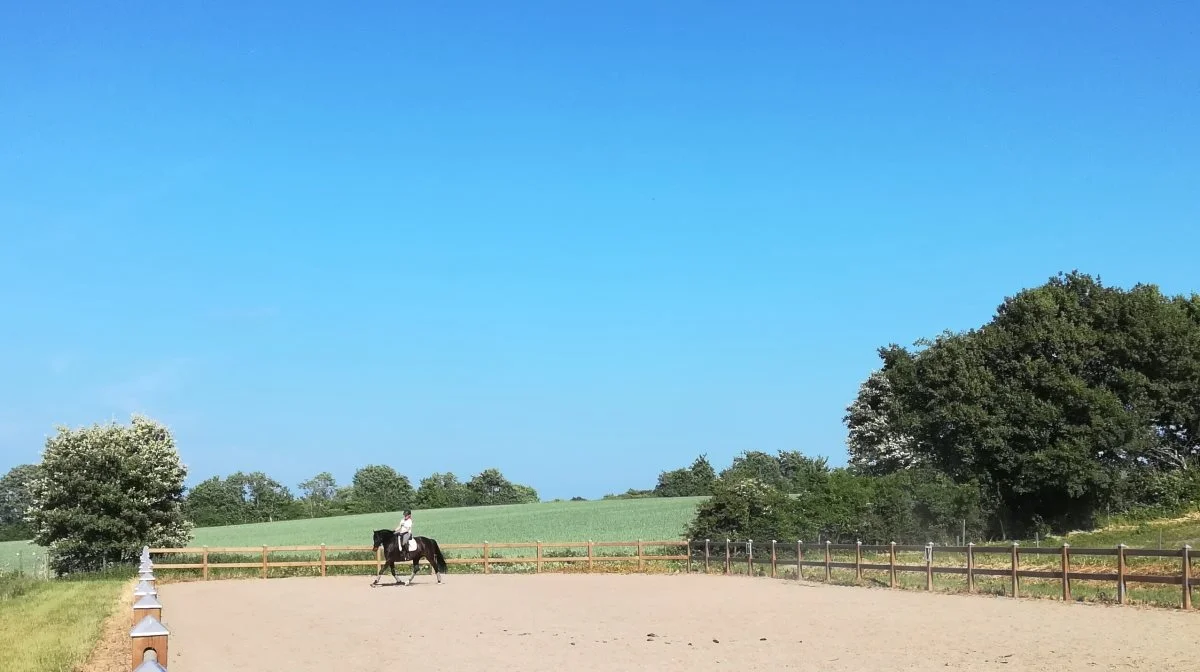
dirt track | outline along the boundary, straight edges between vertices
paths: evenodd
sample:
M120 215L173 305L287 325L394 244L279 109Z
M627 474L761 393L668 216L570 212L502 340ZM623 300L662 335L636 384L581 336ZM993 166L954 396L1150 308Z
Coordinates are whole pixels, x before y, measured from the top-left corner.
M697 670L727 667L739 670L1019 670L1200 669L1197 647L1200 614L1175 611L816 585L780 580L709 576L451 575L441 587L425 574L411 587L368 588L370 578L354 577L197 582L161 586L164 619L170 630L170 672L332 671L366 669L450 670L454 669L571 670ZM403 655L423 660L399 667Z

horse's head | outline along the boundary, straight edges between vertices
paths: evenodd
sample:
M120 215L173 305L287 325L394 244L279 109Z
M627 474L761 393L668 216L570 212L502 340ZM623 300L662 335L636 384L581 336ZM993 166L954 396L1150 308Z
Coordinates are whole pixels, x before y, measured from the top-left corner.
M379 549L379 547L386 545L389 540L395 533L391 530L384 529L382 530L375 530L373 533L373 546L372 550L375 551Z

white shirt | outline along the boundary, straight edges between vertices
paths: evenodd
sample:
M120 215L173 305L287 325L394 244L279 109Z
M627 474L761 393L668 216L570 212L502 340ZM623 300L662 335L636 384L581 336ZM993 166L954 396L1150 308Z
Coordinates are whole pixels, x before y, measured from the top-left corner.
M412 524L411 518L405 518L400 524L396 530L397 533L402 533L411 532Z

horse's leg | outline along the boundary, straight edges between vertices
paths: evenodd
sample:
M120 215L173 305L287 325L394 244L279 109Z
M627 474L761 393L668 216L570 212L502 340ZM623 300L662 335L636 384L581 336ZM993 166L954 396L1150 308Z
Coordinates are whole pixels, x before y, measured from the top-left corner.
M437 557L434 557L432 548L428 548L425 552L425 559L430 561L430 568L433 572L433 576L438 577L438 583L442 583L442 572L438 571L438 561Z
M414 556L412 567L412 573L409 580L408 584L411 585L415 579L418 570L418 566L420 561L420 554Z
M390 570L391 574L393 577L395 583L401 583L396 573L394 560L389 562Z
M387 561L382 565L381 565L378 572L376 577L371 585L374 586L378 584L383 572L387 568L392 564L391 561ZM394 574L394 567L392 570Z

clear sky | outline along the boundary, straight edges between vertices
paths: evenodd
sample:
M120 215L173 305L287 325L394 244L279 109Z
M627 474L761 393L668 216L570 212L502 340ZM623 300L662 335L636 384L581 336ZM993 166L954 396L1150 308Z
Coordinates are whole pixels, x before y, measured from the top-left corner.
M5 4L0 35L0 469L35 460L55 424L77 426L143 412L173 427L192 482L216 474L261 469L290 486L324 469L345 484L359 465L387 462L414 479L446 469L465 477L492 465L551 499L652 486L657 474L707 452L719 468L739 451L795 449L845 462L844 408L877 362L875 348L985 323L1003 297L1071 268L1098 275L1108 284L1156 283L1172 294L1200 290L1194 254L1200 243L1200 3L993 2L989 3L610 2L182 2Z

